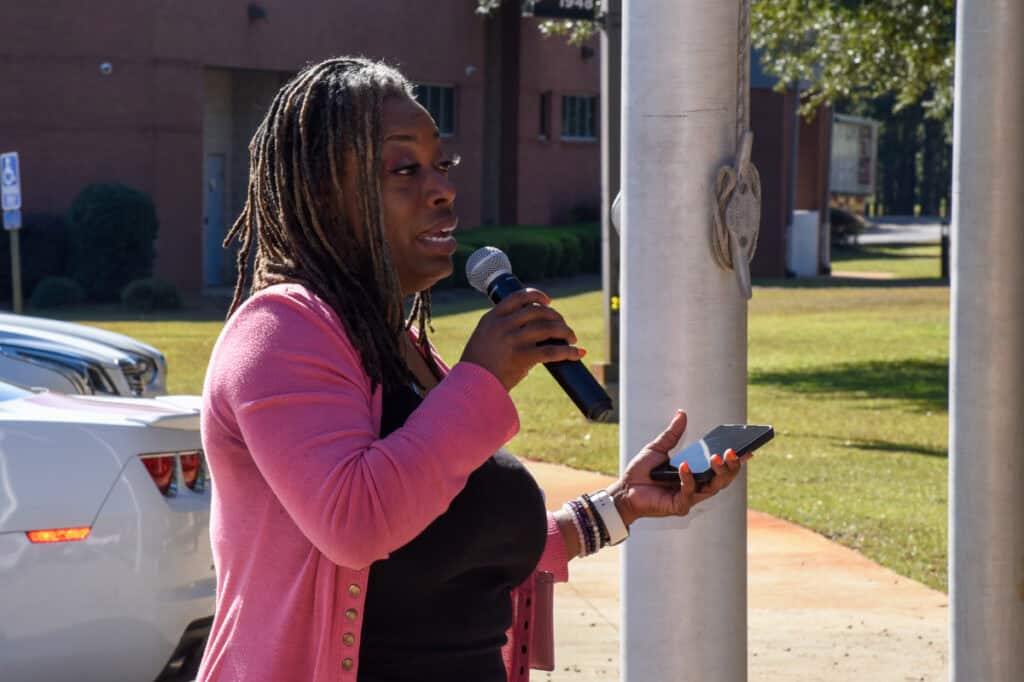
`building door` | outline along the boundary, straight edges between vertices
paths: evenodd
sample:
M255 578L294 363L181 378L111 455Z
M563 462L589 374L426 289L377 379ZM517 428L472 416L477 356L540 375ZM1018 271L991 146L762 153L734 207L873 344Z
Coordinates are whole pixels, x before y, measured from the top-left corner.
M204 175L205 186L204 245L204 286L209 287L224 286L224 265L226 253L222 244L226 233L224 204L225 200L225 156L221 154L208 154L206 160Z

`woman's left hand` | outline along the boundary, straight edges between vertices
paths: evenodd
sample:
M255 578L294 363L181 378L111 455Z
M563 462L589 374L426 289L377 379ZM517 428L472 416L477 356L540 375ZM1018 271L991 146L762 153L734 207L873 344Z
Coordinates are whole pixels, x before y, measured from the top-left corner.
M665 463L685 431L687 420L685 412L679 409L673 417L669 427L641 450L631 461L620 479L608 488L624 521L628 527L636 518L686 515L695 504L713 496L726 487L738 476L743 461L749 459L751 455L739 457L730 449L723 455L715 454L710 461L715 475L709 484L698 491L695 480L685 463L680 471L680 483L653 481L649 474L652 469Z

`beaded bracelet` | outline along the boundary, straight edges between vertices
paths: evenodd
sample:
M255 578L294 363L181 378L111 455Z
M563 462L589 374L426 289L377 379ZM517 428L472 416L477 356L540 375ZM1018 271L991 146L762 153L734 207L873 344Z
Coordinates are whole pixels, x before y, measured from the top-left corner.
M585 525L584 529L587 537L590 554L596 553L601 547L599 536L595 532L595 524L584 503L576 499L575 503L585 521Z
M593 525L586 513L584 505L577 499L567 501L563 508L569 512L577 531L580 542L581 556L587 556L596 552L600 548L595 543L592 529Z
M581 501L580 505L583 506L590 524L589 529L592 535L596 551L602 548L606 545L600 529L600 522L597 516L596 511L592 504L586 498L586 494L580 497Z
M609 544L610 537L603 519L590 495L584 493L581 496L587 506L591 516L594 520L599 531L601 542L601 546L603 547Z
M563 510L567 512L575 527L580 546L581 556L588 556L607 546L620 543L629 535L628 529L622 521L607 491L599 491L593 495L583 494L578 498L567 501L563 506Z

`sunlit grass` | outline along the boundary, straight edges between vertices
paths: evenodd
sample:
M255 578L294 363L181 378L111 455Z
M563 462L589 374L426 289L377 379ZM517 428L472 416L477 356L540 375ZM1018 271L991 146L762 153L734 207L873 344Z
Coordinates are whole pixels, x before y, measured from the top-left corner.
M919 244L867 245L833 249L832 256L833 271L848 273L870 273L888 276L894 278L938 278L941 274L940 251L939 244Z
M789 280L758 285L749 307L749 422L774 424L778 435L750 464L750 507L794 521L858 550L898 572L943 590L946 584L948 289L937 282L876 282L868 286L838 286L820 281L806 287ZM618 470L618 426L586 423L543 370L537 370L513 391L523 427L509 447L520 455L613 474ZM76 314L74 318L137 337L161 348L168 357L170 392L199 393L208 356L221 326L219 312L178 315L177 319L137 320L95 309ZM587 362L601 361L603 325L598 278L545 285L589 352ZM474 293L441 295L435 303L435 343L449 361L454 363L487 302ZM937 247L872 250L869 261L843 260L843 269L875 272L885 264L899 263L899 277L925 277L925 263L937 264Z

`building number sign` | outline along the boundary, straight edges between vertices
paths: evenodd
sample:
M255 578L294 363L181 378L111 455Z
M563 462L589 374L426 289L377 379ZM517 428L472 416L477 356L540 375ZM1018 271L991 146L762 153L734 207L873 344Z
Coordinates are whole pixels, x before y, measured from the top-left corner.
M538 17L570 19L596 20L596 4L595 0L538 0L524 3L524 14Z

